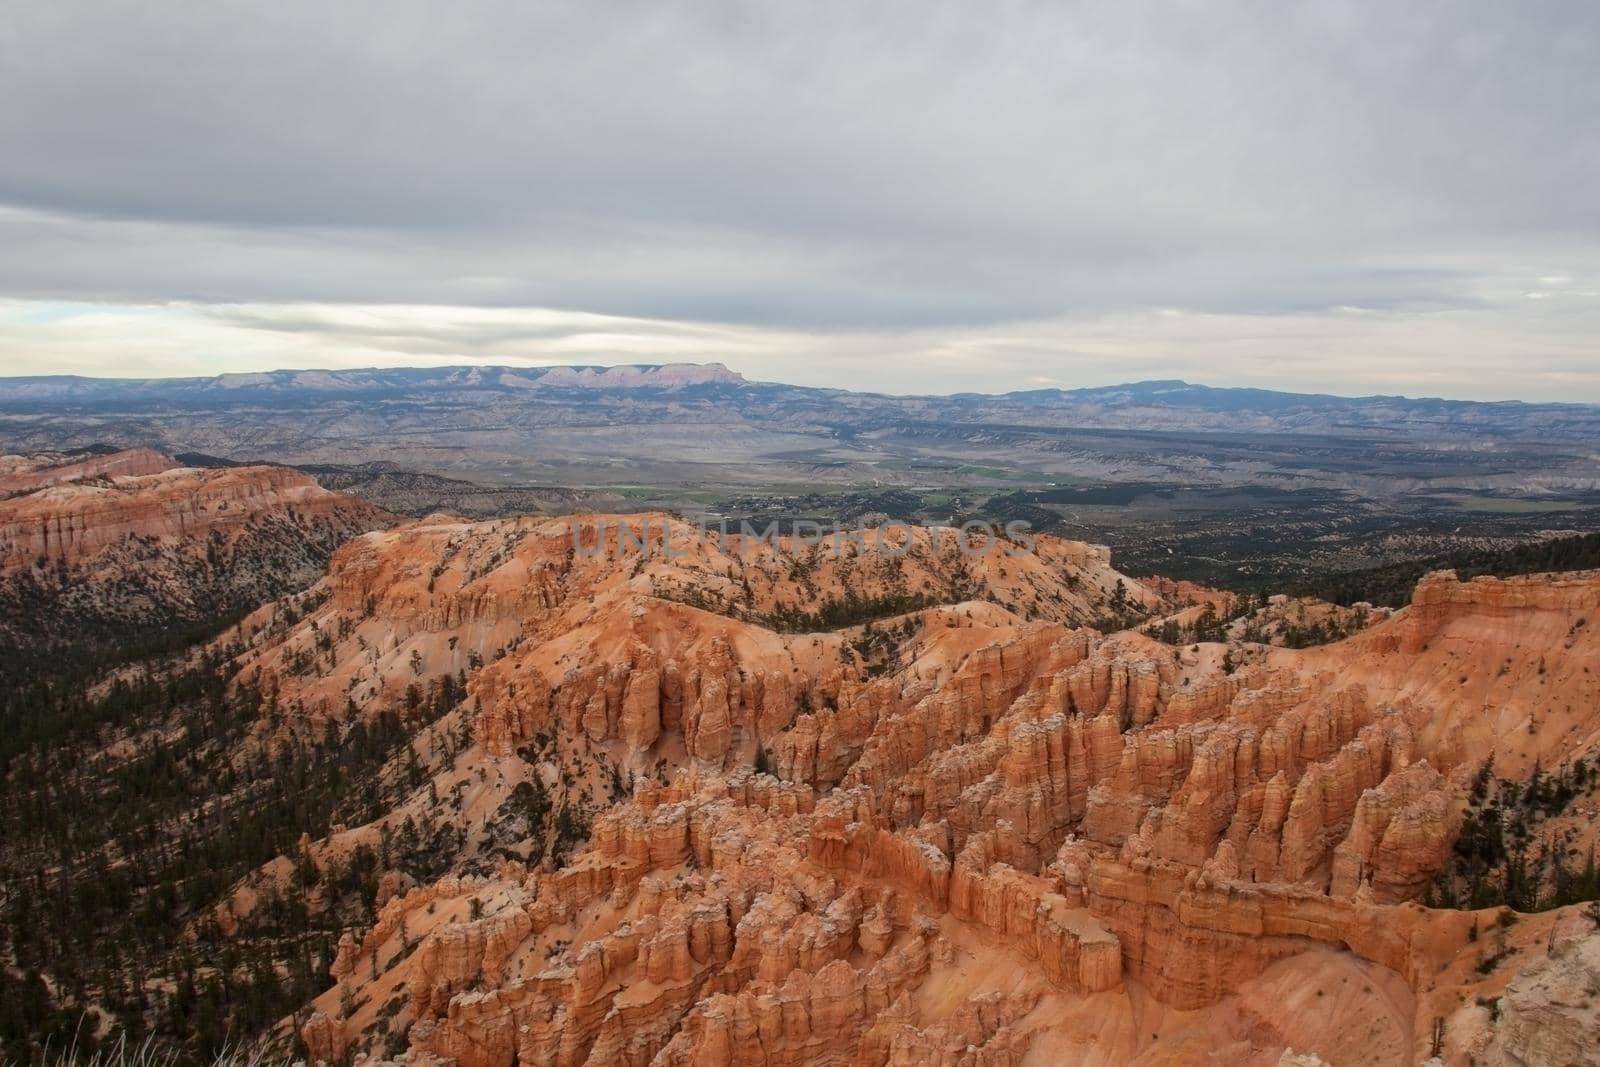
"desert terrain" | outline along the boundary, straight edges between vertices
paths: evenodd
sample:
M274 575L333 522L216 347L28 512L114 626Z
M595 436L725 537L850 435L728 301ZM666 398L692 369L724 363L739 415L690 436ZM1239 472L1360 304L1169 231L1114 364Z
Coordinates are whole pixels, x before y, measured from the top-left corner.
M198 1052L245 1039L273 1056L497 1067L525 1064L1417 1064L1586 1063L1592 1056L1600 946L1594 854L1600 784L1600 572L1476 577L1430 572L1399 611L1245 594L1121 571L1108 547L1039 534L1030 552L997 536L967 555L935 526L874 527L862 543L722 540L667 512L404 520L282 467L186 467L157 452L8 459L0 511L1 591L44 590L108 633L172 624L167 646L116 667L60 629L14 626L7 639L34 665L6 708L5 979L17 1026L183 1041ZM42 655L103 665L66 679ZM80 587L134 592L75 602Z

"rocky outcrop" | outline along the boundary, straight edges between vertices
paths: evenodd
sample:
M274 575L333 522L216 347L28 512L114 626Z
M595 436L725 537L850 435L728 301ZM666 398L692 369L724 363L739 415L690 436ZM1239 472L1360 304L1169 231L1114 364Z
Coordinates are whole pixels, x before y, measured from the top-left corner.
M1287 1021L1268 1022L1261 1001L1305 958L1343 959L1386 991L1341 992L1317 1010L1354 1023L1381 998L1391 1011L1447 997L1440 984L1477 918L1418 904L1451 852L1482 738L1470 728L1441 732L1434 721L1459 713L1442 682L1461 686L1463 634L1514 677L1543 668L1580 696L1590 637L1578 621L1600 582L1501 600L1420 589L1418 604L1339 643L1306 650L1259 648L1226 670L1221 647L1172 649L1136 633L1073 628L1078 608L1028 621L1002 605L1020 593L995 571L999 603L953 603L824 633L780 633L760 624L802 591L888 591L874 561L858 557L769 567L718 545L685 546L686 555L571 552L570 524L435 522L356 540L335 558L328 600L306 620L339 637L326 675L279 680L307 712L352 692L359 711L396 698L395 678L464 673L466 694L456 712L474 742L435 783L491 791L534 780L560 804L578 805L608 787L613 804L597 804L587 843L565 860L509 864L488 877L444 879L393 897L363 937L342 939L331 971L342 986L404 990L396 1014L339 1016L339 997L325 993L305 1041L348 1052L376 1047L377 1031L465 1067L529 1064L1011 1064L1051 1056L1111 1062L1249 1049L1245 1063L1340 1061L1328 1027L1301 1027L1291 1055ZM1200 1007L1232 1020L1168 1048L1151 1034ZM262 641L245 670L277 670L308 637L297 631ZM1052 545L1056 566L1105 567L1101 552ZM948 578L925 550L907 556L906 573ZM1525 626L1482 629L1482 612L1508 611ZM638 538L679 545L687 535L669 524ZM1423 1043L1433 1018L1395 1022Z
M304 528L332 522L350 531L372 527L381 513L365 503L322 489L307 474L276 467L238 467L218 469L163 469L150 474L70 480L0 501L0 572L41 564L80 565L107 551L132 544L185 542L203 553L216 537L229 542L270 515L289 517ZM129 464L134 469L162 464L154 462Z
M1550 947L1548 956L1531 964L1512 981L1501 998L1494 1039L1482 1061L1495 1067L1586 1067L1598 1061L1596 1035L1600 1033L1600 931L1565 938Z
M1120 942L1090 915L1075 907L1046 880L1019 872L1003 863L991 862L992 838L975 836L958 858L951 880L950 911L955 918L971 921L998 935L1028 959L1036 960L1050 980L1074 992L1097 992L1113 988L1121 982L1122 964Z
M861 1043L864 1033L890 1009L899 995L925 973L928 958L923 938L917 937L863 971L837 959L813 972L795 970L769 993L715 994L696 1009L673 1040L651 1061L664 1067L697 1067L702 1064L723 1067L752 1063L795 1065L824 1062Z
M420 1012L431 1006L444 1007L448 1002L450 994L471 984L499 984L504 966L518 945L532 932L532 922L525 910L509 908L485 919L464 923L453 923L431 934L418 947L415 968L417 976L409 989L414 1009Z
M362 501L320 488L307 475L281 468L255 466L205 470L182 468L157 453L135 450L59 466L35 468L9 478L9 485L27 485L0 500L0 675L62 661L137 638L140 643L189 627L215 625L272 599L316 583L336 546L363 532L389 524L391 517Z
M348 1048L348 1042L344 1029L337 1020L320 1011L312 1013L300 1029L299 1036L312 1063L338 1063L344 1061Z
M77 482L102 482L111 478L155 475L182 466L175 459L147 448L135 448L104 454L94 454L81 459L69 460L62 456L20 457L0 457L0 497L30 492L46 487Z
M1455 571L1446 570L1429 573L1416 586L1400 630L1406 645L1416 647L1449 619L1466 615L1508 617L1535 611L1582 611L1600 608L1600 590L1593 578L1538 575L1508 578L1479 577L1465 582L1458 580Z
M1418 898L1433 876L1443 867L1460 825L1462 804L1436 772L1423 761L1388 777L1378 786L1365 790L1356 808L1351 831L1335 851L1332 893L1345 898L1363 892L1381 904Z

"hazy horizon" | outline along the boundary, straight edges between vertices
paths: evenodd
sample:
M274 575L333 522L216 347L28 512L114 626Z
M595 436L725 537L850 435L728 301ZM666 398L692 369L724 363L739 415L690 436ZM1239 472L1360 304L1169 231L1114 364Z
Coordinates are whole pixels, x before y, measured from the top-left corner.
M1356 400L1390 398L1412 401L1440 401L1480 403L1567 404L1577 406L1600 406L1600 402L1576 400L1539 401L1516 397L1485 398L1395 393L1286 390L1182 377L1108 380L1073 386L1035 386L1019 389L924 391L856 388L756 376L720 360L647 361L643 359L612 363L551 363L441 362L338 367L322 366L277 366L257 370L225 371L209 374L180 374L158 375L81 374L69 371L37 374L0 374L0 381L63 378L110 382L191 381L258 375L314 373L352 373L415 370L458 370L491 369L518 371L541 371L559 368L596 369L668 367L723 367L751 384L840 389L847 392L878 394L893 397L946 397L958 395L998 395L1052 389L1068 392L1099 391L1167 383L1218 391L1261 390L1286 394Z
M720 360L762 379L887 391L999 391L1169 377L1301 392L1600 402L1600 126L1600 7L1570 0L1507 8L1487 2L1396 7L1366 0L1305 5L954 4L464 4L447 19L412 2L313 10L258 3L159 9L65 1L20 4L0 28L0 363L7 374L200 375L293 366Z

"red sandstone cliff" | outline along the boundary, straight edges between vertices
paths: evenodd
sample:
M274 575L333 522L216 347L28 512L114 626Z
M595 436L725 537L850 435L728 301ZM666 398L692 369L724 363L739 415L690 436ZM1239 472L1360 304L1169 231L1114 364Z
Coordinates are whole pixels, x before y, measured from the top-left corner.
M178 468L180 464L170 457L147 448L136 448L63 462L61 455L0 457L0 497L29 492L48 486L118 477L133 477L151 475Z
M0 645L18 659L68 653L87 643L140 627L152 629L213 622L314 582L334 548L355 534L391 523L392 517L361 500L325 490L301 472L266 466L190 470L150 450L131 450L67 464L16 463L1 483L11 492L0 501Z

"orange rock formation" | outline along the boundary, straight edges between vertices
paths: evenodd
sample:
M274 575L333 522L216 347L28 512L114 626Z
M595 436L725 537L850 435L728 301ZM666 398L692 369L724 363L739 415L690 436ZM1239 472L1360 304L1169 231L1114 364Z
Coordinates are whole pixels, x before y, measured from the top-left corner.
M58 456L0 461L0 572L0 674L27 673L42 663L68 661L125 643L136 633L140 643L196 626L210 626L314 582L324 570L331 550L354 534L393 523L394 518L362 500L325 490L300 472L265 466L206 469L182 468L169 458L147 450L132 450L63 464Z
M700 543L685 525L632 516L635 525L658 521L656 552L574 552L568 522L419 523L355 539L335 556L321 607L287 630L258 617L240 678L266 679L315 726L393 704L418 677L465 674L467 697L451 713L473 742L390 817L426 814L427 797L452 796L468 843L461 874L393 896L370 931L341 943L330 989L300 1031L312 1055L331 1060L403 1035L414 1057L477 1067L521 1065L1190 1063L1413 1062L1426 1058L1434 1013L1467 997L1454 969L1478 916L1417 903L1448 856L1462 818L1467 781L1485 758L1511 768L1600 746L1600 638L1600 577L1422 582L1413 606L1341 643L1309 650L1259 649L1245 668L1225 673L1222 646L1167 647L1131 631L1106 635L1081 624L1103 620L1114 589L1153 614L1181 609L1171 593L1118 576L1101 550L1042 538L1036 556L943 557L920 530L901 558L856 550L759 553ZM555 789L557 807L593 815L588 845L565 862L483 864L471 849L521 782ZM783 632L774 625L846 595L865 622L824 632ZM1283 1005L1313 989L1325 1004ZM609 804L604 782L632 782Z
M6 480L7 486L31 479L26 491L0 501L0 573L43 562L83 564L103 552L138 541L184 540L202 546L214 535L227 542L273 513L291 514L302 524L335 523L353 528L369 528L383 513L362 501L322 489L307 475L279 467L185 468L149 450L132 450L65 467L50 468Z

